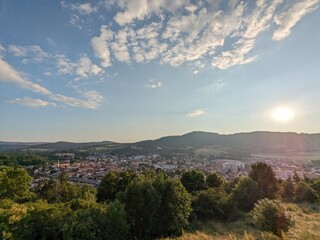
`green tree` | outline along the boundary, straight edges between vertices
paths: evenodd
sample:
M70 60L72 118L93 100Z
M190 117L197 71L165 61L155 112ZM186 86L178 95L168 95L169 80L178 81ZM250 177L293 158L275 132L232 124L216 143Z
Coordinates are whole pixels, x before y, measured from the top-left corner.
M303 202L307 202L314 203L319 202L319 197L317 193L308 183L302 181L298 183L297 183L295 187L295 201L299 203Z
M211 187L215 188L220 187L224 184L225 181L224 178L217 174L218 173L212 172L214 173L211 173L207 176L206 181L208 186Z
M29 205L28 212L15 226L13 232L13 236L15 240L24 240L28 239L32 240L49 239L55 240L62 239L68 239L67 236L70 236L71 233L66 230L70 229L69 225L74 221L73 214L69 208L64 205L49 204L40 201Z
M160 205L158 206L156 214L155 231L154 231L157 236L164 236L179 235L182 233L182 229L188 222L188 218L192 210L191 207L191 197L190 195L183 186L180 181L172 178L166 178L159 176L154 182L155 191L156 190L160 197Z
M107 209L106 218L106 222L102 223L101 227L105 226L107 230L104 236L106 236L105 240L124 240L128 238L129 234L130 225L126 222L126 213L123 204L116 200L108 205Z
M267 164L265 163L259 162L251 165L251 170L249 174L250 178L257 182L260 189L260 197L263 198L274 198L277 191L277 178L276 180L275 174L271 167Z
M32 178L29 176L25 169L21 168L16 168L0 166L0 199L9 198L16 201L24 201L30 199L32 196L32 192L30 192L30 186Z
M220 192L212 188L207 190L201 191L195 199L192 204L193 211L193 215L197 218L201 220L208 220L212 219L221 220L225 220L230 219L234 217L232 214L236 213L236 206L231 200L225 192L221 191Z
M118 172L108 172L103 179L100 184L97 191L97 200L98 202L113 201L116 199L116 195L120 192L125 190L131 181L132 181L137 178L137 176L133 171L127 170L128 171Z
M160 203L160 197L157 193L150 181L143 178L137 179L131 182L128 186L125 193L125 208L127 215L128 222L130 223L132 236L139 239L144 238L148 238L151 234L153 230L155 222L156 214L158 207Z
M181 182L186 189L189 193L206 189L206 182L204 173L200 171L194 169L183 173L181 178Z
M290 227L294 225L294 222L292 217L286 210L280 201L267 199L263 199L258 202L253 211L253 220L256 226L263 230L271 232L280 237L282 232L287 232Z
M245 211L249 211L253 209L255 203L258 201L259 197L259 187L257 183L250 178L246 177L241 177L239 181L235 187L232 192L232 200L236 202L239 209Z
M279 193L281 197L284 201L290 202L294 200L295 194L295 185L294 180L293 182L291 178L288 179L283 181L281 184L279 189Z

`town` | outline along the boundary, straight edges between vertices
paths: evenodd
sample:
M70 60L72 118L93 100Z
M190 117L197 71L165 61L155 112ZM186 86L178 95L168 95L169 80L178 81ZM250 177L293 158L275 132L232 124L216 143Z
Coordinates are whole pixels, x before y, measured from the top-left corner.
M164 170L169 176L178 177L185 171L193 169L197 169L206 173L215 172L224 177L225 179L230 180L240 176L247 176L250 170L250 166L255 162L264 162L270 165L273 169L277 178L282 179L292 178L296 175L300 178L315 178L320 176L320 167L313 164L312 161L303 159L299 161L289 158L283 158L255 156L243 157L240 159L231 159L215 158L211 156L175 153L168 155L162 155L153 153L149 154L129 156L125 155L112 155L105 153L91 153L84 157L77 156L73 153L64 152L55 154L58 159L55 163L45 166L38 167L32 166L26 167L33 176L33 181L32 186L35 187L44 180L50 178L58 178L62 172L67 176L70 182L85 184L89 184L97 187L107 172L112 171L117 171L132 170L136 172L140 172L147 169L154 170Z

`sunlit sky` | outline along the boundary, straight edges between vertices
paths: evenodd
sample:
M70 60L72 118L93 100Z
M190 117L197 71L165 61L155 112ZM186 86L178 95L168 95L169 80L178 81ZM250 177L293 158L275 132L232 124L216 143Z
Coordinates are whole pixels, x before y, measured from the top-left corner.
M54 141L63 140L80 142L108 140L127 142L185 133L197 130L221 133L260 131L288 131L314 133L320 131L320 0L259 0L255 1L219 0L107 0L103 1L15 0L0 0L0 140L11 141Z

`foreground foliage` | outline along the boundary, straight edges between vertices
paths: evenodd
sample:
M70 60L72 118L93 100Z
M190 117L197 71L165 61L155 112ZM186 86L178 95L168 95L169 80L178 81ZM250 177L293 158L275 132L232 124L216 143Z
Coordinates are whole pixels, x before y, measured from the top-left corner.
M107 174L97 190L91 186L69 183L65 174L61 174L57 179L46 180L34 189L30 189L31 178L24 168L0 166L0 239L102 239L157 239L163 237L178 237L182 235L182 239L218 239L272 239L276 239L280 237L290 239L314 239L320 235L320 231L306 229L320 229L320 208L319 204L320 184L320 179L301 179L296 176L292 179L281 181L274 178L274 174L271 167L263 163L253 164L249 177L241 177L229 182L215 173L205 174L197 170L183 172L181 178L172 177L161 171L144 171L138 174L131 171L111 172ZM194 230L202 231L195 234L182 232ZM303 206L313 206L312 208L304 207L298 208L293 203ZM294 222L300 222L294 228L290 228ZM307 222L305 229L301 228L303 222Z

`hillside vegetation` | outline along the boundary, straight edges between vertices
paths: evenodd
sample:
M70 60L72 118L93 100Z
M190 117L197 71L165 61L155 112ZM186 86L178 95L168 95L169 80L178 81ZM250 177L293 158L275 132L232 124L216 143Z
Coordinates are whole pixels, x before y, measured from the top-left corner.
M197 170L191 170L182 173L180 178L172 177L161 171L156 172L147 170L140 173L129 171L107 173L97 190L90 185L71 184L63 173L58 179L49 179L30 190L31 178L24 168L0 166L0 223L1 239L51 239L55 240L74 239L120 239L273 239L319 239L320 234L320 208L319 204L320 186L320 179L301 179L296 175L291 179L281 181L275 178L275 174L270 166L264 163L256 163L251 166L251 170L248 177L241 177L228 182L222 177L214 173L205 174Z

